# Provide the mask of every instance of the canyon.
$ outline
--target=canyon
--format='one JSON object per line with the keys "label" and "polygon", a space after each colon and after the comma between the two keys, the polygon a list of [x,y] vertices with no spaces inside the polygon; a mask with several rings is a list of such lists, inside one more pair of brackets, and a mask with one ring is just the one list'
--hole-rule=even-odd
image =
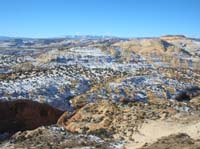
{"label": "canyon", "polygon": [[0,40],[0,141],[0,148],[106,148],[110,149],[121,148],[170,148],[174,145],[175,148],[200,148],[199,138],[200,128],[199,122],[200,110],[200,39],[189,38],[182,35],[167,35],[167,36],[147,38],[90,37],[72,37],[49,39],[12,39]]}

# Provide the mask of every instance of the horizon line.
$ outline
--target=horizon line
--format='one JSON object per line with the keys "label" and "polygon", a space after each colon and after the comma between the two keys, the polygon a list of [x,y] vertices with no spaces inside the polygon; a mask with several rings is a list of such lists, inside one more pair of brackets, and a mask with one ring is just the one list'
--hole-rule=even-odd
{"label": "horizon line", "polygon": [[197,35],[190,36],[183,34],[166,34],[155,36],[130,36],[124,37],[126,36],[109,35],[105,35],[101,34],[103,35],[99,34],[101,35],[97,34],[96,35],[94,34],[68,34],[70,35],[65,34],[67,35],[54,36],[44,37],[24,36],[14,36],[4,35],[0,35],[0,38],[8,38],[15,39],[19,38],[19,39],[23,38],[28,39],[52,39],[59,38],[57,39],[62,38],[60,39],[65,38],[66,38],[71,36],[72,38],[75,37],[82,37],[86,36],[85,37],[87,36],[96,37],[94,36],[99,37],[106,37],[121,38],[157,38],[167,36],[183,36],[187,38],[200,38],[200,36],[195,36]]}

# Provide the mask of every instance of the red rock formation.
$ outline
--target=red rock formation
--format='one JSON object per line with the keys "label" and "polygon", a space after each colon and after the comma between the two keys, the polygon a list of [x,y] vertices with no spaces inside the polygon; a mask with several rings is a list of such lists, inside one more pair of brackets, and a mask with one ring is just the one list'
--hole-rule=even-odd
{"label": "red rock formation", "polygon": [[29,100],[18,100],[16,101],[0,102],[0,133],[5,132],[15,132],[21,130],[34,129],[40,126],[45,125],[55,124],[60,116],[61,116],[63,112],[52,107],[46,104],[44,104]]}

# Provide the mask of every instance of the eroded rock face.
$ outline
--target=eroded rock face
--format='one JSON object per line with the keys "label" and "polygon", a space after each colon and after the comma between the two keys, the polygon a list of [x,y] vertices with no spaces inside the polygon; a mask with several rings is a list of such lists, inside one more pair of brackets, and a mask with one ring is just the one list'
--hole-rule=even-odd
{"label": "eroded rock face", "polygon": [[120,43],[116,43],[116,45],[121,47],[123,49],[127,49],[129,50],[134,49],[135,52],[144,54],[147,53],[154,53],[152,52],[159,54],[170,54],[176,51],[180,52],[181,50],[182,49],[178,48],[164,40],[159,39],[155,39],[151,38],[153,39],[140,39],[142,40],[134,39],[126,42]]}
{"label": "eroded rock face", "polygon": [[81,108],[74,112],[65,112],[59,119],[57,123],[58,125],[63,127],[67,130],[73,133],[94,134],[102,138],[113,138],[121,140],[133,140],[134,133],[138,132],[139,128],[148,120],[164,120],[169,119],[179,113],[187,113],[193,111],[193,112],[197,111],[199,106],[195,106],[191,104],[185,104],[181,102],[170,101],[157,99],[153,99],[155,100],[147,103],[134,102],[126,104],[119,104],[113,103],[108,100],[101,100],[95,103],[89,103]]}
{"label": "eroded rock face", "polygon": [[97,131],[101,131],[105,129],[108,130],[111,125],[113,119],[114,113],[116,113],[118,109],[117,109],[116,105],[115,105],[110,102],[106,100],[102,100],[97,103],[90,103],[86,105],[80,109],[70,118],[69,119],[69,114],[68,112],[63,114],[63,116],[59,119],[58,124],[62,126],[71,132],[86,133],[92,133]]}
{"label": "eroded rock face", "polygon": [[48,125],[56,123],[56,122],[60,116],[63,112],[59,110],[55,109],[50,106],[46,104],[43,104],[29,100],[16,100],[18,101],[0,102],[0,133],[8,132],[13,133],[20,130],[34,129],[40,126],[44,125]]}

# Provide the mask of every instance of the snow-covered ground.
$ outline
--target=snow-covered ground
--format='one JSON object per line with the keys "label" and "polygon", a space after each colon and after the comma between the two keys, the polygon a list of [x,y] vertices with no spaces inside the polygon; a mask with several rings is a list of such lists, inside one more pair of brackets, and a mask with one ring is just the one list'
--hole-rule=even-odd
{"label": "snow-covered ground", "polygon": [[[56,40],[49,44],[44,44],[45,41],[32,40],[31,43],[38,46],[36,47],[24,48],[9,47],[8,43],[1,43],[2,46],[8,45],[7,47],[0,50],[0,75],[4,75],[3,79],[0,78],[0,100],[5,100],[28,99],[47,103],[62,110],[71,110],[72,108],[69,101],[72,97],[85,93],[91,89],[94,84],[107,83],[109,87],[103,87],[95,92],[88,94],[88,101],[95,101],[96,97],[109,98],[114,101],[118,101],[122,98],[128,98],[131,100],[147,101],[148,97],[147,92],[153,92],[157,97],[162,98],[173,99],[175,94],[179,92],[184,88],[191,87],[194,83],[188,83],[171,78],[167,78],[165,73],[159,73],[156,68],[161,67],[168,69],[170,66],[162,62],[159,57],[153,56],[152,57],[153,64],[146,60],[143,56],[133,52],[129,54],[129,60],[123,60],[127,58],[122,51],[124,50],[117,47],[112,47],[115,54],[111,54],[111,52],[90,46],[85,46],[81,47],[76,45],[82,45],[94,43],[98,43],[98,40],[91,41],[89,40],[61,40],[60,42]],[[70,45],[69,48],[57,47],[47,48],[50,46],[62,46],[65,44]],[[121,81],[114,81],[120,77],[121,77]],[[25,65],[30,62],[33,66]],[[185,74],[188,79],[192,76]],[[187,59],[195,60],[192,57]],[[200,44],[195,42],[195,46]],[[6,75],[10,76],[12,77],[6,77]],[[169,90],[166,88],[172,88]]]}

